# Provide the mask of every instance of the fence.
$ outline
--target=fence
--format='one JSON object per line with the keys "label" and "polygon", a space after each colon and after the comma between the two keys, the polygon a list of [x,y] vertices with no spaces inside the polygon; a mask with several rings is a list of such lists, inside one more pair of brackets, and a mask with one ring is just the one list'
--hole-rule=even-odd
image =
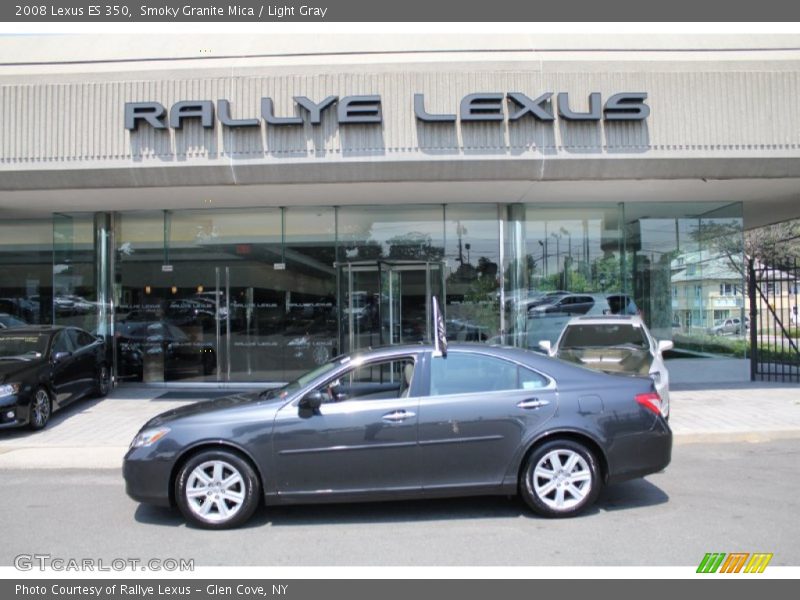
{"label": "fence", "polygon": [[744,323],[749,332],[751,352],[751,380],[790,382],[800,382],[800,351],[798,347],[798,264],[796,260],[777,266],[766,266],[755,264],[749,265],[748,290],[750,303],[749,312],[749,320]]}

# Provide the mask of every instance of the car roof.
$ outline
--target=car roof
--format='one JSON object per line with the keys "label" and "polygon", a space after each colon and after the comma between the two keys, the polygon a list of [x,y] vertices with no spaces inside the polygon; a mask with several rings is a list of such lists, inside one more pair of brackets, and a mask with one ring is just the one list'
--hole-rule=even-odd
{"label": "car roof", "polygon": [[[448,352],[474,352],[504,358],[518,362],[537,363],[543,360],[549,360],[542,354],[528,349],[504,345],[475,342],[449,342],[448,347]],[[370,360],[379,358],[415,354],[434,350],[433,344],[411,344],[379,347],[372,349],[365,349],[351,353],[347,353],[331,360],[340,359],[344,356],[349,356],[354,360]]]}
{"label": "car roof", "polygon": [[57,325],[24,325],[26,326],[14,327],[10,331],[18,333],[22,332],[35,333],[53,333],[68,328],[68,327]]}

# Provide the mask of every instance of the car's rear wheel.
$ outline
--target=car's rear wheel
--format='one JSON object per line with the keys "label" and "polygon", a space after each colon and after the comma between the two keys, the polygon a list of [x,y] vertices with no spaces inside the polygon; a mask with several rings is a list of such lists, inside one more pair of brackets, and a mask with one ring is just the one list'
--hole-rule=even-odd
{"label": "car's rear wheel", "polygon": [[181,468],[176,479],[175,497],[179,508],[186,519],[193,524],[204,528],[217,529],[236,527],[249,519],[258,506],[260,493],[260,483],[254,470],[248,462],[232,452],[224,450],[205,450],[191,457]]}
{"label": "car's rear wheel", "polygon": [[568,517],[578,514],[595,501],[600,491],[602,483],[596,457],[586,446],[573,440],[561,439],[547,442],[536,448],[529,456],[525,464],[520,482],[520,492],[529,507],[535,512],[545,517]]}
{"label": "car's rear wheel", "polygon": [[36,390],[30,408],[29,427],[34,430],[41,430],[48,424],[52,411],[52,401],[49,393],[46,388],[41,387]]}

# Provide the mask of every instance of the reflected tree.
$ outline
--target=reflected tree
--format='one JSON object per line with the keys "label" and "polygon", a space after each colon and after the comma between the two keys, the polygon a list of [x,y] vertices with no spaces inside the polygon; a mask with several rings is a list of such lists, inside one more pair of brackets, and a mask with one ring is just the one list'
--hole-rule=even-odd
{"label": "reflected tree", "polygon": [[403,235],[396,236],[386,241],[389,247],[389,258],[400,260],[411,260],[434,261],[441,260],[444,255],[444,247],[434,246],[430,235],[417,232],[411,232]]}

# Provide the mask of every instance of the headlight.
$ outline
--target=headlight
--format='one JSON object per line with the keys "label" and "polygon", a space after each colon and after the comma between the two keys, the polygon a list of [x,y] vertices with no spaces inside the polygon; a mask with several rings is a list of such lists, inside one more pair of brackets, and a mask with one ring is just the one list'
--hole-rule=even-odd
{"label": "headlight", "polygon": [[0,385],[0,397],[4,397],[14,395],[18,393],[20,388],[20,384],[16,383],[10,384]]}
{"label": "headlight", "polygon": [[146,429],[138,433],[131,443],[131,448],[149,446],[164,437],[171,430],[166,427],[161,427],[157,428]]}

